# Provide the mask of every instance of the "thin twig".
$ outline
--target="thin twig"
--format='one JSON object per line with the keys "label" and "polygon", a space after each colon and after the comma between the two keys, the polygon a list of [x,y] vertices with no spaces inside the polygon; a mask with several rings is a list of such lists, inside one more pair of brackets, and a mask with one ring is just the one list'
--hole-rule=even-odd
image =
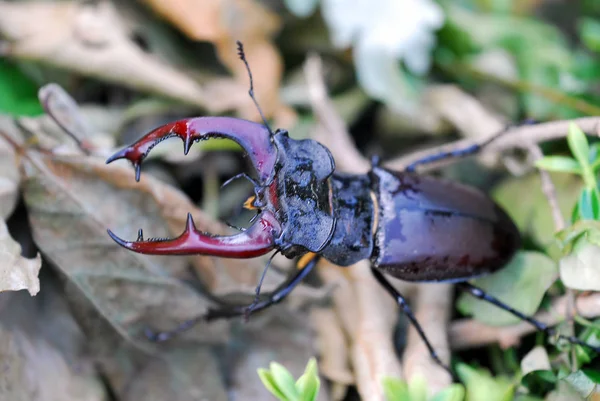
{"label": "thin twig", "polygon": [[336,166],[338,170],[359,173],[366,173],[370,168],[370,164],[361,154],[356,148],[353,142],[344,122],[335,108],[328,96],[322,72],[322,62],[319,56],[313,54],[308,57],[304,69],[311,103],[314,112],[321,126],[317,128],[316,135],[319,141],[331,150],[335,154]]}
{"label": "thin twig", "polygon": [[[564,229],[566,225],[559,206],[556,194],[556,190],[554,185],[548,172],[542,169],[538,169],[542,183],[541,188],[547,199],[551,209],[555,227],[555,231],[560,231]],[[574,335],[575,331],[574,319],[575,291],[567,287],[565,296],[566,302],[565,319],[567,323],[568,331],[567,335]],[[535,162],[543,157],[543,152],[537,144],[532,143],[529,148],[529,151],[532,155]],[[571,351],[571,368],[573,372],[577,370],[576,348],[572,346]]]}
{"label": "thin twig", "polygon": [[[548,172],[539,168],[539,172],[541,180],[541,188],[548,201],[549,205],[551,209],[555,227],[555,231],[562,231],[565,227],[565,221],[560,210],[557,198],[555,187]],[[542,158],[543,154],[539,146],[532,142],[529,146],[529,152],[532,154],[534,162]]]}

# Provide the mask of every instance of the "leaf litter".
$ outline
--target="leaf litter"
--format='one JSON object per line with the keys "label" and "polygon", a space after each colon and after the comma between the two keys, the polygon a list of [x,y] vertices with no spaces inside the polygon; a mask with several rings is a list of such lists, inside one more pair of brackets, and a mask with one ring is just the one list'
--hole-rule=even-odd
{"label": "leaf litter", "polygon": [[[58,154],[31,147],[18,147],[23,196],[36,244],[49,262],[60,271],[71,308],[86,333],[91,348],[113,389],[125,399],[141,399],[153,391],[148,386],[159,377],[171,391],[169,399],[190,399],[189,394],[212,393],[211,399],[221,399],[225,393],[223,378],[212,347],[227,344],[231,321],[219,321],[208,324],[201,324],[175,341],[180,347],[184,338],[188,351],[182,352],[174,345],[156,346],[145,339],[144,329],[169,329],[186,319],[202,314],[213,303],[187,283],[196,278],[187,267],[190,262],[196,272],[216,294],[237,291],[249,292],[256,282],[256,277],[263,265],[261,261],[212,260],[208,257],[157,257],[133,254],[122,249],[108,238],[106,231],[107,226],[120,233],[133,235],[140,226],[147,232],[162,236],[178,235],[184,226],[186,213],[191,212],[199,229],[215,233],[226,233],[229,229],[204,214],[180,191],[147,174],[143,175],[140,183],[136,183],[128,166],[107,166],[103,159],[83,155],[72,148]],[[234,363],[225,370],[245,375],[248,368]],[[199,382],[190,374],[201,367],[206,381]],[[139,375],[148,379],[131,388],[127,383]],[[313,353],[309,352],[297,359],[300,366]],[[276,284],[273,277],[265,286],[266,290]],[[44,131],[28,133],[40,136],[43,143]],[[30,124],[40,130],[40,124]]]}
{"label": "leaf litter", "polygon": [[[176,236],[182,231],[189,210],[200,228],[215,234],[232,232],[194,206],[194,202],[216,205],[221,199],[197,199],[196,180],[219,180],[230,171],[222,167],[205,168],[223,149],[197,152],[195,162],[185,166],[167,150],[153,154],[140,183],[134,183],[131,168],[104,165],[103,156],[129,135],[137,135],[166,119],[194,115],[214,115],[233,110],[240,116],[258,121],[258,114],[247,94],[247,74],[233,51],[235,39],[243,40],[255,77],[256,94],[268,118],[297,134],[313,131],[336,136],[305,111],[306,101],[293,111],[279,98],[286,90],[284,63],[293,70],[309,49],[318,48],[338,76],[331,94],[339,100],[363,84],[364,74],[354,75],[371,49],[333,50],[317,13],[301,22],[271,4],[250,0],[173,1],[166,5],[154,0],[139,2],[0,2],[0,51],[7,56],[8,70],[20,72],[13,87],[33,87],[49,81],[60,82],[51,92],[60,96],[42,99],[53,118],[20,118],[0,123],[4,135],[16,129],[19,146],[5,146],[0,137],[0,213],[4,220],[14,213],[26,232],[31,225],[35,242],[26,243],[10,223],[7,231],[30,256],[30,247],[38,246],[43,259],[41,293],[33,299],[25,291],[0,293],[0,312],[18,313],[14,302],[30,299],[47,308],[50,315],[75,317],[84,334],[74,342],[87,350],[95,368],[87,371],[96,385],[101,377],[100,399],[261,399],[267,396],[256,376],[256,369],[277,360],[298,376],[310,355],[321,354],[321,371],[332,384],[320,397],[338,399],[357,397],[347,387],[355,385],[364,399],[381,399],[380,378],[387,375],[412,377],[425,370],[428,391],[446,379],[433,371],[411,332],[401,364],[395,352],[396,308],[364,278],[369,268],[320,267],[319,274],[333,300],[330,305],[309,286],[294,292],[291,301],[240,326],[239,321],[204,324],[167,344],[152,344],[145,340],[144,328],[167,329],[215,304],[203,291],[223,296],[252,292],[265,261],[241,261],[204,257],[164,257],[132,255],[108,240],[105,229],[110,228],[125,238],[135,238],[138,228],[153,236]],[[490,74],[472,62],[489,54],[482,25],[464,26],[458,13],[444,11],[452,34],[445,25],[437,35],[432,61],[438,68],[436,75],[408,76],[405,66],[389,62],[390,72],[403,74],[420,103],[408,120],[395,113],[391,96],[372,109],[372,97],[362,94],[364,101],[345,122],[354,126],[352,138],[343,126],[340,131],[350,153],[332,144],[339,166],[370,166],[366,159],[354,164],[348,154],[361,155],[353,142],[370,141],[359,150],[393,157],[418,141],[413,131],[447,134],[452,125],[461,136],[478,137],[523,114],[542,118],[550,112],[573,116],[565,105],[576,99],[575,110],[590,110],[591,90],[569,95],[555,102],[529,84],[549,86],[547,94],[560,93],[553,76],[541,83],[531,78],[531,42],[539,43],[535,52],[545,54],[544,45],[526,32],[543,32],[548,23],[522,24],[514,32],[522,40],[522,50],[505,49],[512,75],[503,75],[499,63],[493,73],[504,78],[492,81],[491,97],[497,98],[499,88],[515,110],[510,116],[490,103],[483,107],[480,85],[469,85],[469,96],[462,91],[473,70],[487,78]],[[10,324],[0,318],[0,343],[18,373],[9,377],[24,390],[10,399],[35,399],[30,387],[20,376],[31,359],[21,350],[30,347],[40,359],[39,375],[56,376],[43,370],[51,360],[70,382],[70,362],[89,363],[87,356],[74,355],[56,342],[71,339],[59,331],[48,337]],[[543,269],[544,280],[538,280],[522,266],[490,286],[534,311],[540,302],[556,295],[556,268]],[[397,287],[416,304],[415,312],[445,354],[448,311],[440,304],[451,305],[451,292],[410,285]],[[518,224],[550,252],[553,231],[538,228],[549,215],[535,207],[534,221],[529,209]],[[90,127],[68,94],[100,108],[106,134]],[[69,301],[69,311],[46,305],[50,285],[45,274],[60,279],[60,299]],[[565,63],[545,62],[562,70],[575,56],[553,29],[553,50]],[[386,130],[380,118],[361,124],[384,111],[396,124],[387,130],[402,133],[380,149],[377,136]],[[505,379],[479,376],[466,385],[486,395]],[[496,24],[496,38],[514,34],[498,24],[505,16],[465,9],[473,17],[483,16]],[[592,81],[577,71],[560,71],[560,75],[589,88]],[[24,100],[10,110],[40,110],[36,101],[23,91]],[[156,101],[151,95],[171,99],[152,111],[140,112],[136,108]],[[58,126],[69,129],[86,152],[100,157],[85,156],[72,140],[66,141]],[[279,280],[285,269],[275,266],[269,273],[265,291]],[[305,308],[317,300],[321,309],[310,315],[317,332],[311,332]],[[510,288],[535,289],[534,297],[512,298]],[[476,319],[485,319],[491,312],[475,303],[469,306]],[[549,399],[570,399],[562,381]],[[382,88],[390,90],[394,81],[385,74],[375,77]],[[562,360],[550,352],[552,368],[568,365],[565,351]],[[21,255],[17,243],[7,235],[12,255]],[[459,49],[467,53],[453,62],[445,57]],[[337,111],[331,108],[317,118],[334,119]],[[482,113],[475,119],[454,103]],[[38,321],[36,313],[23,312],[25,320]],[[596,317],[591,306],[578,317]],[[195,201],[165,182],[180,185]],[[474,319],[464,320],[473,327],[484,327]],[[451,86],[439,86],[437,73]],[[531,99],[553,106],[541,109]],[[484,48],[466,51],[473,42]],[[302,31],[323,36],[316,41]],[[492,365],[501,365],[503,360],[494,356]],[[326,345],[316,352],[316,339]],[[530,22],[532,18],[522,14],[521,21]],[[377,69],[377,58],[368,61]]]}

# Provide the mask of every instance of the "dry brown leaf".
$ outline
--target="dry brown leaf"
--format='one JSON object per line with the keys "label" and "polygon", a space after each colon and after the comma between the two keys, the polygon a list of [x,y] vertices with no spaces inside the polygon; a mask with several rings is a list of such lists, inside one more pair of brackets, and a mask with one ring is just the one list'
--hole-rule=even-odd
{"label": "dry brown leaf", "polygon": [[[21,177],[19,172],[16,153],[14,147],[4,138],[0,135],[0,219],[5,219],[11,215],[16,205],[19,193],[18,193]],[[0,115],[0,131],[5,135],[9,135],[11,139],[20,140],[18,130],[10,117]]]}
{"label": "dry brown leaf", "polygon": [[310,312],[312,326],[316,333],[318,342],[318,347],[320,355],[319,364],[319,370],[321,374],[331,381],[331,398],[336,401],[344,399],[348,387],[355,382],[354,375],[350,368],[349,346],[339,320],[333,308],[313,307]]}
{"label": "dry brown leaf", "polygon": [[193,79],[145,52],[131,40],[125,27],[111,2],[105,1],[94,3],[74,1],[60,2],[16,2],[0,1],[0,35],[9,43],[7,54],[12,57],[37,61],[125,86],[137,90],[155,93],[215,111],[199,84]]}
{"label": "dry brown leaf", "polygon": [[100,380],[89,373],[80,371],[76,365],[72,366],[68,364],[63,355],[55,348],[41,339],[31,338],[23,332],[10,330],[0,326],[0,358],[3,368],[0,378],[0,399],[14,401],[104,401],[108,399]]}
{"label": "dry brown leaf", "polygon": [[[234,400],[267,400],[273,398],[261,382],[257,373],[257,368],[268,368],[270,363],[275,361],[286,367],[296,379],[301,376],[309,359],[315,355],[314,342],[314,334],[310,328],[309,319],[306,313],[302,311],[297,311],[291,314],[286,309],[274,307],[268,318],[268,327],[264,327],[264,322],[261,322],[262,318],[252,318],[248,324],[244,325],[235,341],[236,346],[231,355],[232,360],[227,365],[231,379],[230,397]],[[322,381],[321,390],[317,399],[319,401],[330,400]]]}
{"label": "dry brown leaf", "polygon": [[[135,338],[143,337],[142,332],[146,327],[171,328],[182,321],[203,313],[210,304],[207,300],[177,278],[168,274],[183,275],[186,271],[187,259],[180,257],[166,257],[139,255],[121,248],[108,237],[106,231],[108,227],[124,237],[132,235],[139,226],[156,235],[171,235],[165,229],[173,215],[178,215],[183,203],[190,202],[178,191],[148,176],[144,176],[140,185],[135,185],[131,170],[105,165],[103,160],[91,157],[72,156],[55,156],[30,150],[24,155],[22,163],[25,176],[24,185],[24,197],[29,213],[35,241],[44,254],[65,274],[71,284],[90,300],[103,319],[107,320],[120,335],[136,344]],[[213,324],[200,325],[193,331],[195,338],[205,341],[226,341],[227,322],[217,322]],[[197,213],[197,225],[203,228],[208,223]]]}
{"label": "dry brown leaf", "polygon": [[168,2],[157,0],[144,0],[144,2],[154,10],[158,14],[165,18],[190,38],[198,41],[203,40],[209,41],[214,40],[220,37],[224,34],[225,28],[220,17],[222,5],[223,1],[217,0],[174,0]]}
{"label": "dry brown leaf", "polygon": [[[140,182],[135,182],[133,170],[127,164],[123,163],[126,168],[116,165],[106,166],[103,162],[96,159],[83,159],[71,161],[82,169],[92,168],[94,173],[103,180],[113,183],[119,189],[138,192],[142,196],[150,197],[157,205],[159,212],[155,212],[164,218],[171,236],[178,235],[185,229],[187,213],[192,213],[196,227],[200,230],[214,234],[229,234],[229,230],[225,225],[212,219],[193,204],[182,192],[147,175],[142,174]],[[193,264],[208,290],[217,295],[232,292],[248,290],[249,293],[254,290],[260,273],[265,264],[262,259],[245,260],[231,259],[225,259],[196,255],[188,258]],[[140,227],[153,236],[162,236],[165,232],[153,232],[154,228],[147,228],[140,225],[143,220],[136,217],[128,224],[123,224],[123,228],[128,230],[130,236],[136,236],[137,231]],[[167,264],[173,261],[173,257],[163,257]],[[118,225],[112,230],[125,236],[125,231],[117,231]],[[273,285],[265,285],[265,290],[271,289]],[[174,257],[182,261],[185,259]],[[174,272],[172,267],[168,270]]]}
{"label": "dry brown leaf", "polygon": [[125,394],[118,399],[125,401],[195,401],[199,400],[222,401],[228,401],[227,394],[223,380],[220,374],[220,367],[213,352],[205,347],[181,347],[158,358],[154,358],[136,374]]}
{"label": "dry brown leaf", "polygon": [[[279,17],[255,0],[179,0],[167,2],[156,0],[144,0],[154,11],[168,20],[193,40],[211,41],[216,47],[218,56],[223,63],[235,76],[235,82],[223,81],[208,85],[206,90],[212,94],[211,99],[227,99],[228,103],[233,99],[231,95],[226,97],[225,93],[233,93],[240,116],[248,119],[260,121],[260,116],[254,104],[247,95],[248,77],[244,64],[240,62],[236,50],[236,40],[244,42],[245,52],[253,73],[255,92],[260,105],[267,117],[273,116],[277,126],[292,127],[296,120],[296,113],[281,102],[279,92],[283,71],[283,63],[278,50],[272,43],[270,38],[281,26]],[[226,107],[231,105],[213,103],[213,107]]]}
{"label": "dry brown leaf", "polygon": [[[411,303],[415,315],[433,347],[442,361],[449,365],[450,353],[447,334],[451,311],[452,285],[437,283],[435,284],[424,284],[417,287],[416,302]],[[428,393],[432,396],[451,384],[453,379],[446,370],[433,361],[425,344],[413,326],[411,325],[408,332],[407,342],[402,359],[405,378],[409,382],[414,378],[420,376],[426,379]],[[430,286],[435,285],[435,290]]]}
{"label": "dry brown leaf", "polygon": [[41,258],[39,254],[33,259],[28,259],[21,256],[21,246],[11,238],[6,224],[4,220],[0,219],[0,259],[2,262],[0,265],[0,292],[5,291],[15,291],[27,289],[32,296],[36,295],[40,289],[40,283],[38,278],[38,274],[41,267]]}
{"label": "dry brown leaf", "polygon": [[[6,308],[0,312],[0,344],[12,337],[14,348],[9,346],[8,354],[14,355],[7,358],[6,349],[0,345],[0,360],[8,365],[9,370],[2,373],[8,373],[13,386],[21,386],[21,390],[27,393],[32,390],[34,394],[26,400],[53,401],[85,400],[94,401],[106,400],[104,386],[97,377],[96,360],[91,358],[87,347],[89,343],[75,322],[61,290],[58,281],[52,279],[46,268],[41,296],[31,297],[24,293],[12,293]],[[0,399],[13,400],[13,397],[3,397],[2,388],[0,383]],[[20,373],[25,373],[26,382],[18,382]],[[19,360],[17,364],[12,364],[13,357]]]}

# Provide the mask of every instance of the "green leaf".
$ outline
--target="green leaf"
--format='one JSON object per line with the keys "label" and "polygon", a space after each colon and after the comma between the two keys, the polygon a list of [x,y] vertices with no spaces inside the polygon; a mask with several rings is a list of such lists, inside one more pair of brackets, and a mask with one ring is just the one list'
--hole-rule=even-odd
{"label": "green leaf", "polygon": [[[493,192],[493,197],[510,215],[524,237],[530,238],[552,257],[557,259],[562,256],[554,235],[555,227],[551,217],[552,211],[544,194],[541,189],[542,185],[540,175],[536,173],[525,177],[509,178],[496,187]],[[556,196],[562,215],[569,216],[577,202],[579,194],[584,186],[582,180],[576,175],[550,172],[550,176],[556,187]]]}
{"label": "green leaf", "polygon": [[425,378],[421,375],[414,375],[408,384],[408,388],[410,396],[410,401],[427,401],[427,382]]}
{"label": "green leaf", "polygon": [[600,21],[592,18],[584,17],[580,19],[578,29],[579,27],[579,34],[583,43],[591,50],[596,52],[600,52]]}
{"label": "green leaf", "polygon": [[600,384],[600,371],[591,369],[582,369],[582,370],[589,379],[593,382],[597,384]]}
{"label": "green leaf", "polygon": [[317,367],[317,363],[315,358],[311,358],[306,366],[304,374],[300,377],[296,383],[296,388],[301,392],[301,401],[312,401],[316,400],[320,387],[320,381]]}
{"label": "green leaf", "polygon": [[295,381],[293,377],[289,371],[282,365],[276,362],[272,362],[270,365],[270,371],[272,375],[272,378],[280,392],[287,398],[284,399],[291,401],[295,401],[300,399],[300,394],[296,386]]}
{"label": "green leaf", "polygon": [[583,398],[585,398],[592,394],[598,384],[583,371],[579,369],[579,371],[574,372],[564,378],[563,380],[570,384]]}
{"label": "green leaf", "polygon": [[[585,330],[579,335],[579,339],[595,347],[600,346],[600,322],[589,322],[580,317],[575,316],[580,324],[586,326]],[[575,345],[575,355],[577,358],[578,366],[584,365],[592,361],[597,356],[597,352],[587,347],[583,347],[579,345]],[[586,374],[591,377],[597,382],[597,375],[589,375],[586,370]]]}
{"label": "green leaf", "polygon": [[568,401],[586,401],[576,390],[571,384],[564,380],[560,380],[557,385],[557,389],[548,394],[545,400]]}
{"label": "green leaf", "polygon": [[279,389],[276,382],[273,377],[272,373],[268,369],[259,368],[258,373],[259,377],[265,387],[277,398],[282,401],[288,401],[288,399]]}
{"label": "green leaf", "polygon": [[598,158],[592,163],[591,168],[595,174],[600,166],[600,158]]}
{"label": "green leaf", "polygon": [[582,235],[574,243],[570,254],[562,258],[559,262],[561,279],[564,285],[569,288],[585,291],[585,290],[600,291],[600,266],[597,261],[600,260],[600,246],[589,242],[588,235]]}
{"label": "green leaf", "polygon": [[578,162],[574,159],[569,157],[559,156],[548,156],[538,160],[535,164],[538,168],[549,171],[562,172],[580,174],[583,172]]}
{"label": "green leaf", "polygon": [[521,382],[522,385],[528,388],[529,392],[532,394],[544,395],[548,392],[554,389],[558,380],[556,376],[552,371],[548,370],[537,370],[528,373],[522,377]]}
{"label": "green leaf", "polygon": [[373,98],[381,101],[390,107],[395,110],[408,110],[413,107],[417,107],[419,96],[419,89],[423,87],[424,83],[420,78],[413,76],[406,71],[399,65],[397,56],[383,48],[370,46],[356,46],[353,52],[355,63],[357,79],[361,87],[367,94]]}
{"label": "green leaf", "polygon": [[399,379],[391,377],[386,377],[382,379],[382,385],[384,392],[385,397],[387,401],[411,401],[411,399],[407,384],[403,381]]}
{"label": "green leaf", "polygon": [[539,397],[537,397],[530,395],[524,394],[520,394],[513,400],[516,401],[544,401],[544,399]]}
{"label": "green leaf", "polygon": [[34,116],[43,114],[43,109],[40,104],[37,95],[38,88],[35,83],[26,76],[16,64],[12,63],[7,60],[0,57],[0,112],[16,116],[28,115],[29,116]]}
{"label": "green leaf", "polygon": [[[530,315],[534,313],[538,308],[546,291],[558,276],[557,264],[553,260],[543,253],[531,251],[522,251],[517,253],[508,265],[496,273],[474,280],[474,284],[493,296],[523,313]],[[476,319],[486,324],[495,326],[516,324],[521,320],[507,312],[502,310],[487,302],[483,302],[466,293],[460,296],[456,307],[464,314],[471,314]]]}
{"label": "green leaf", "polygon": [[581,220],[576,222],[572,225],[555,234],[561,248],[569,251],[574,244],[582,235],[586,235],[589,242],[596,245],[600,246],[600,221],[592,220]]}
{"label": "green leaf", "polygon": [[487,371],[475,369],[465,364],[457,364],[456,369],[457,374],[466,387],[467,400],[472,401],[512,401],[515,387],[509,380],[503,377],[492,377]]}
{"label": "green leaf", "polygon": [[439,392],[430,399],[430,401],[464,401],[465,397],[465,389],[463,385],[459,384],[454,384],[447,387]]}
{"label": "green leaf", "polygon": [[589,146],[590,150],[589,152],[588,159],[589,163],[592,165],[595,163],[600,162],[600,142],[595,142],[597,143],[594,143]]}
{"label": "green leaf", "polygon": [[583,132],[575,123],[571,122],[569,125],[569,131],[567,137],[568,144],[571,151],[575,158],[583,169],[590,164],[588,158],[590,150],[586,136]]}
{"label": "green leaf", "polygon": [[593,188],[590,195],[591,199],[591,203],[593,212],[594,220],[600,220],[600,204],[599,193],[598,188]]}
{"label": "green leaf", "polygon": [[521,361],[521,369],[523,376],[533,371],[551,370],[551,367],[549,357],[546,350],[543,346],[536,346],[525,355]]}
{"label": "green leaf", "polygon": [[578,203],[579,218],[582,220],[598,220],[600,217],[600,201],[599,203],[597,192],[595,188],[587,188],[587,187],[582,190]]}

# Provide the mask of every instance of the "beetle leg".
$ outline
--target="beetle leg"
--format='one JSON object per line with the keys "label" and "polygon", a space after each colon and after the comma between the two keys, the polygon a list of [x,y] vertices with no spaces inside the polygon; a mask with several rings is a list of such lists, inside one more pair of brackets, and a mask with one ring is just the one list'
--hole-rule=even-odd
{"label": "beetle leg", "polygon": [[141,229],[138,233],[138,241],[126,241],[118,237],[108,229],[108,233],[115,242],[129,250],[145,254],[166,254],[175,255],[200,254],[214,256],[234,258],[250,258],[263,255],[271,251],[274,247],[274,243],[281,230],[281,226],[272,213],[266,211],[259,214],[259,219],[243,232],[229,236],[213,236],[202,233],[196,229],[191,214],[189,214],[184,232],[178,237],[173,239],[153,240],[144,241]]}
{"label": "beetle leg", "polygon": [[297,269],[303,269],[311,262],[316,258],[318,257],[318,254],[317,254],[313,252],[308,252],[300,257],[298,260],[296,265]]}
{"label": "beetle leg", "polygon": [[258,174],[259,182],[264,183],[269,181],[274,171],[274,166],[277,158],[275,146],[271,142],[271,135],[268,129],[263,125],[240,119],[225,117],[197,117],[177,121],[158,127],[131,145],[117,152],[107,159],[107,164],[119,159],[124,158],[132,162],[136,170],[136,181],[140,179],[141,164],[152,148],[165,139],[176,136],[182,139],[184,143],[184,155],[188,153],[191,146],[194,142],[211,138],[223,138],[230,139],[236,142],[244,149]]}
{"label": "beetle leg", "polygon": [[530,316],[528,316],[516,310],[494,297],[488,294],[481,289],[467,282],[456,283],[458,288],[467,292],[478,299],[483,300],[492,304],[533,325],[537,330],[545,333],[550,336],[557,336],[558,338],[566,340],[573,344],[584,346],[590,348],[596,352],[600,352],[600,347],[591,345],[581,340],[574,336],[569,336],[558,334],[556,330]]}
{"label": "beetle leg", "polygon": [[446,152],[442,152],[424,157],[424,158],[417,160],[413,162],[405,168],[405,172],[414,172],[417,166],[431,163],[447,159],[467,157],[476,153],[509,131],[512,125],[508,125],[503,129],[480,143],[471,145],[464,148],[454,150]]}
{"label": "beetle leg", "polygon": [[416,330],[428,349],[432,359],[442,367],[454,378],[455,377],[450,367],[443,362],[440,359],[413,313],[404,296],[396,290],[380,271],[375,268],[371,268],[373,274],[377,280],[396,301],[413,326]]}
{"label": "beetle leg", "polygon": [[186,321],[171,331],[159,332],[155,333],[149,330],[145,332],[150,340],[160,342],[165,341],[191,328],[198,323],[205,321],[207,322],[219,319],[230,318],[241,316],[246,316],[263,310],[282,301],[313,269],[317,263],[320,257],[315,257],[308,262],[303,268],[294,270],[287,280],[280,285],[272,292],[263,295],[259,301],[249,305],[234,305],[223,302],[221,307],[213,309],[209,309],[207,313]]}

